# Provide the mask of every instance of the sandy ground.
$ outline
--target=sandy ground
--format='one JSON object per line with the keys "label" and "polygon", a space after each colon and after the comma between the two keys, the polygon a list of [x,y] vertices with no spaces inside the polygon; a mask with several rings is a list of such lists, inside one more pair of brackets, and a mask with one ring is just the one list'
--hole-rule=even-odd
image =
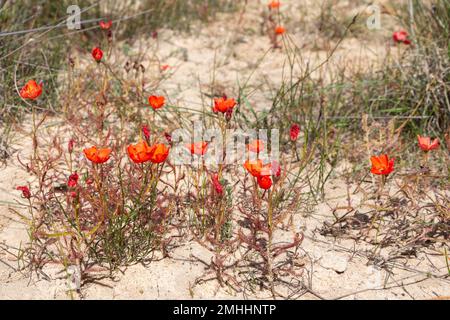
{"label": "sandy ground", "polygon": [[[161,30],[159,34],[159,44],[147,39],[132,43],[132,50],[139,51],[144,45],[149,47],[162,63],[170,65],[171,77],[161,84],[161,90],[176,103],[192,109],[202,107],[201,95],[211,82],[212,70],[216,73],[216,87],[225,88],[229,95],[236,94],[236,80],[245,79],[256,66],[256,62],[262,59],[250,83],[253,87],[267,90],[260,90],[251,97],[251,102],[262,109],[268,106],[271,98],[270,88],[276,87],[285,73],[285,54],[280,50],[266,52],[270,46],[267,36],[261,34],[258,28],[261,23],[261,6],[255,2],[249,5],[241,20],[239,15],[221,15],[208,28],[202,27],[190,35],[176,34],[169,30]],[[325,201],[310,213],[296,213],[294,222],[295,228],[306,235],[301,247],[305,253],[305,270],[302,280],[311,289],[297,299],[430,299],[440,296],[450,296],[450,280],[436,279],[447,272],[443,256],[421,254],[416,258],[403,260],[380,267],[372,265],[367,257],[372,249],[364,244],[348,240],[338,240],[320,235],[319,231],[324,221],[331,221],[331,207],[346,202],[344,182],[335,177],[327,186]],[[209,253],[197,243],[183,243],[172,252],[171,257],[156,261],[147,266],[135,265],[120,271],[114,280],[106,279],[85,286],[75,298],[102,299],[196,299],[270,298],[266,292],[235,292],[226,288],[221,288],[215,280],[193,287],[194,281],[206,271],[204,266],[192,257],[200,257],[207,261]],[[46,266],[41,274],[31,276],[15,271],[18,265],[13,256],[3,249],[8,248],[12,251],[27,241],[26,227],[10,209],[24,210],[18,203],[22,201],[13,187],[30,179],[28,174],[17,165],[16,155],[25,156],[30,144],[29,137],[17,133],[14,148],[18,151],[0,170],[0,267],[0,299],[69,299],[65,275],[58,266]],[[302,49],[304,61],[293,70],[300,73],[303,66],[318,64],[326,58],[327,48],[314,30],[314,18],[320,8],[314,5],[315,1],[306,1],[307,5],[301,6],[295,1],[284,1],[283,12],[292,41]],[[331,65],[346,65],[350,68],[364,67],[378,63],[386,49],[386,30],[380,30],[372,40],[352,37],[344,41],[332,58]],[[346,13],[357,10],[346,1],[340,1],[338,7]]]}

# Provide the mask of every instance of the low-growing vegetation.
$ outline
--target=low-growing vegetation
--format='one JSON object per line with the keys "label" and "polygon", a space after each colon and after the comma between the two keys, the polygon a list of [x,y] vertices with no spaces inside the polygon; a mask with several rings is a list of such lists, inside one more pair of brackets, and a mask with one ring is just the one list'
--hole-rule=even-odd
{"label": "low-growing vegetation", "polygon": [[[319,30],[332,43],[324,59],[315,66],[302,64],[302,50],[292,38],[282,10],[283,1],[270,1],[262,7],[268,50],[285,54],[285,71],[279,85],[268,93],[266,88],[250,85],[250,79],[225,89],[218,86],[221,74],[211,69],[212,79],[205,92],[201,92],[202,105],[192,109],[182,106],[160,86],[176,77],[175,69],[147,49],[127,55],[131,42],[127,39],[140,33],[152,40],[155,48],[160,45],[158,30],[162,27],[189,33],[192,23],[210,24],[216,15],[227,13],[243,15],[248,1],[144,1],[129,10],[111,2],[83,4],[94,21],[79,31],[57,31],[56,27],[65,13],[66,1],[36,3],[22,11],[14,2],[3,4],[0,24],[11,25],[10,36],[0,34],[2,133],[0,158],[18,163],[33,178],[32,183],[17,181],[15,188],[27,210],[10,208],[26,225],[30,241],[15,251],[19,269],[38,272],[48,264],[57,264],[71,277],[73,270],[80,276],[80,286],[68,291],[72,294],[107,275],[112,278],[123,268],[139,263],[149,266],[157,259],[171,259],[173,250],[182,244],[196,242],[209,252],[210,260],[197,259],[207,267],[192,287],[213,280],[237,293],[244,290],[268,292],[272,298],[293,298],[312,290],[303,280],[308,255],[302,247],[305,235],[296,223],[320,204],[327,201],[327,187],[332,179],[342,179],[347,192],[346,203],[331,208],[332,216],[318,229],[321,235],[332,238],[351,239],[371,246],[365,253],[373,264],[384,267],[401,258],[417,256],[421,252],[431,252],[447,262],[450,225],[449,180],[450,121],[450,46],[449,39],[450,5],[445,1],[435,1],[430,5],[415,0],[397,8],[404,28],[392,30],[383,62],[379,67],[353,70],[328,65],[342,42],[353,33],[362,34],[360,14],[341,22],[329,17],[332,6],[324,6]],[[28,124],[23,128],[31,142],[26,154],[16,154],[10,139],[22,120]],[[252,98],[259,93],[272,96],[268,108],[259,108]],[[42,25],[54,25],[47,31],[22,33],[14,28],[32,29]],[[251,79],[260,67],[258,61],[249,74]],[[35,16],[28,11],[37,7],[41,10]]]}

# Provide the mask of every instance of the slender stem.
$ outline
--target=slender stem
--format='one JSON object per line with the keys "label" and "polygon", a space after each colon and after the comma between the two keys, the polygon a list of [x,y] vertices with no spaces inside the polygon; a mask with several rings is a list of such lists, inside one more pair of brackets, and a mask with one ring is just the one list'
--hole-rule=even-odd
{"label": "slender stem", "polygon": [[427,170],[428,169],[429,161],[429,152],[425,152],[424,155],[424,166]]}
{"label": "slender stem", "polygon": [[36,161],[37,159],[37,148],[38,144],[37,137],[36,116],[36,112],[33,104],[32,109],[32,126],[33,124],[32,131],[33,149],[33,160]]}
{"label": "slender stem", "polygon": [[272,190],[269,189],[268,194],[268,234],[267,255],[267,259],[268,275],[269,283],[273,294],[274,290],[273,284],[272,255],[271,250],[272,246],[273,228],[273,205],[272,207],[273,194]]}
{"label": "slender stem", "polygon": [[98,164],[93,164],[94,177],[101,202],[101,206],[102,212],[101,220],[102,222],[105,220],[106,216],[106,203],[105,198],[103,192],[102,183],[103,171],[101,166],[100,169],[100,175],[98,172]]}
{"label": "slender stem", "polygon": [[[423,174],[424,176],[428,174],[429,176],[429,152],[425,152],[424,157],[424,166],[425,172]],[[424,188],[427,189],[428,189],[429,185],[429,178],[428,180],[425,176],[424,178]]]}
{"label": "slender stem", "polygon": [[384,188],[386,181],[386,175],[381,175],[380,180],[378,191],[378,199],[381,199],[383,190],[384,190]]}

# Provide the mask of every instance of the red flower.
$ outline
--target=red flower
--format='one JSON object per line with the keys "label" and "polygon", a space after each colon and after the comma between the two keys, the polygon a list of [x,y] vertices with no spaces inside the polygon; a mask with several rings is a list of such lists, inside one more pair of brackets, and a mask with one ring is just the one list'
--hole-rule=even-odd
{"label": "red flower", "polygon": [[101,164],[109,160],[110,156],[110,154],[112,150],[108,148],[100,149],[99,149],[95,146],[92,147],[87,149],[84,149],[83,151],[87,159],[97,164]]}
{"label": "red flower", "polygon": [[214,99],[214,103],[213,112],[218,113],[216,112],[226,113],[230,110],[232,111],[233,109],[236,105],[237,104],[234,98],[227,99],[226,97],[221,97],[223,98],[216,98]]}
{"label": "red flower", "polygon": [[34,80],[29,80],[25,85],[20,91],[20,96],[24,99],[29,99],[33,100],[38,98],[42,93],[42,85],[37,84]]}
{"label": "red flower", "polygon": [[250,152],[259,153],[263,151],[264,149],[264,142],[261,140],[254,140],[248,144],[247,147]]}
{"label": "red flower", "polygon": [[411,43],[412,42],[408,39],[408,35],[409,36],[407,32],[403,30],[401,30],[393,33],[393,38],[394,42],[398,43],[402,43],[406,45],[410,45]]}
{"label": "red flower", "polygon": [[169,154],[170,149],[163,144],[156,144],[150,147],[150,155],[151,153],[150,161],[153,163],[160,163],[164,162],[167,158]]}
{"label": "red flower", "polygon": [[188,144],[185,144],[189,151],[190,149],[191,154],[201,155],[202,156],[206,153],[208,146],[208,142],[200,141],[200,142]]}
{"label": "red flower", "polygon": [[149,140],[150,136],[150,131],[148,127],[149,126],[144,125],[142,128],[142,132],[146,140]]}
{"label": "red flower", "polygon": [[222,195],[223,193],[223,187],[220,182],[218,176],[219,175],[215,173],[211,175],[211,178],[214,189],[218,195]]}
{"label": "red flower", "polygon": [[164,65],[163,65],[160,67],[161,71],[165,71],[169,69],[170,66],[166,64]]}
{"label": "red flower", "polygon": [[285,28],[281,26],[277,26],[275,29],[275,34],[278,35],[283,35],[286,31],[286,29]]}
{"label": "red flower", "polygon": [[149,145],[144,141],[140,141],[139,143],[135,144],[136,145],[130,144],[127,148],[127,152],[131,160],[135,163],[143,163],[149,161],[151,158],[151,149]]}
{"label": "red flower", "polygon": [[101,29],[106,30],[110,29],[112,25],[112,20],[107,21],[103,21],[103,20],[99,22],[99,25]]}
{"label": "red flower", "polygon": [[165,102],[165,97],[161,96],[155,96],[153,95],[148,98],[150,106],[155,110],[156,110],[164,106]]}
{"label": "red flower", "polygon": [[103,56],[103,51],[98,47],[96,47],[92,49],[92,57],[98,62],[100,62]]}
{"label": "red flower", "polygon": [[68,143],[68,152],[71,153],[73,152],[74,144],[75,143],[73,139],[70,139]]}
{"label": "red flower", "polygon": [[300,131],[300,126],[297,124],[293,124],[290,129],[290,137],[292,141],[296,141],[298,138]]}
{"label": "red flower", "polygon": [[419,134],[418,137],[417,135],[418,139],[419,146],[423,151],[427,152],[438,148],[440,144],[439,139],[437,138],[432,141],[430,137],[421,137]]}
{"label": "red flower", "polygon": [[370,160],[371,160],[372,166],[371,171],[373,174],[380,175],[389,175],[394,169],[394,159],[389,159],[387,155],[383,154],[384,155],[376,156],[372,156]]}
{"label": "red flower", "polygon": [[72,187],[76,187],[78,183],[79,176],[78,176],[77,172],[74,173],[69,176],[68,182],[68,186],[74,188]]}
{"label": "red flower", "polygon": [[31,194],[29,189],[28,186],[18,186],[17,185],[16,190],[22,191],[22,197],[28,199],[32,198],[31,197]]}
{"label": "red flower", "polygon": [[272,185],[272,180],[270,176],[261,176],[257,178],[257,180],[259,187],[265,190],[268,190]]}
{"label": "red flower", "polygon": [[274,10],[274,9],[278,9],[281,5],[280,1],[275,0],[271,1],[268,5],[269,9]]}

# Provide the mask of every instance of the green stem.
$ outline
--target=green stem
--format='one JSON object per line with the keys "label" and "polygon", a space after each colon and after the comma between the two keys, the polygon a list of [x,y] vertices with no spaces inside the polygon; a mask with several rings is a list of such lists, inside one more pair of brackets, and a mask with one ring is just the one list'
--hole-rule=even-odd
{"label": "green stem", "polygon": [[272,294],[274,290],[273,283],[273,269],[272,271],[273,265],[271,249],[272,248],[273,226],[273,206],[272,202],[273,198],[273,194],[272,190],[269,190],[268,197],[268,234],[267,255],[267,261],[268,273],[269,283],[271,288]]}

